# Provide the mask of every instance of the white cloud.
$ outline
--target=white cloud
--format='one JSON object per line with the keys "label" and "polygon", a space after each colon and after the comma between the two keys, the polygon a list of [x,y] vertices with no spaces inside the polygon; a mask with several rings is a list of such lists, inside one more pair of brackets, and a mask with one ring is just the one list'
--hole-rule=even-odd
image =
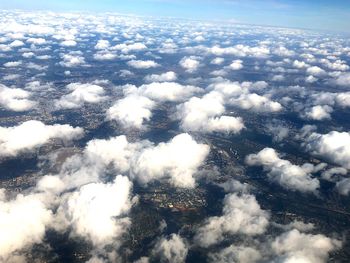
{"label": "white cloud", "polygon": [[152,115],[151,110],[155,107],[155,103],[151,100],[146,97],[131,94],[131,95],[117,101],[113,106],[108,109],[107,114],[107,120],[115,120],[121,123],[125,127],[130,127],[141,128],[144,121],[149,121]]}
{"label": "white cloud", "polygon": [[307,71],[307,74],[315,76],[322,76],[326,74],[326,72],[321,68],[317,66],[313,66],[308,68],[307,67],[306,73]]}
{"label": "white cloud", "polygon": [[319,234],[316,235],[299,233],[299,231],[294,229],[276,238],[272,244],[272,248],[279,257],[279,262],[299,262],[318,263],[327,262],[328,256],[329,253],[341,247],[341,242],[337,240],[329,238]]}
{"label": "white cloud", "polygon": [[214,59],[211,61],[211,64],[217,65],[221,65],[225,60],[225,59],[221,57],[218,57]]}
{"label": "white cloud", "polygon": [[95,45],[95,49],[99,50],[108,49],[110,46],[110,44],[108,40],[98,40],[97,44]]}
{"label": "white cloud", "polygon": [[226,235],[242,234],[249,235],[256,235],[264,233],[269,223],[269,214],[265,211],[261,209],[254,196],[246,194],[240,196],[236,194],[227,194],[224,200],[223,215],[211,217],[206,220],[205,224],[198,229],[195,238],[196,242],[203,247],[207,247],[223,241]]}
{"label": "white cloud", "polygon": [[47,210],[44,204],[37,195],[30,195],[24,196],[20,194],[13,200],[7,200],[4,196],[4,190],[0,188],[0,262],[16,262],[15,258],[16,252],[19,252],[23,249],[31,248],[31,246],[42,242],[45,234],[46,227],[50,222],[52,218],[52,214],[50,210]]}
{"label": "white cloud", "polygon": [[60,62],[60,65],[66,67],[74,67],[85,64],[85,59],[81,55],[71,54],[64,54],[62,55],[63,61]]}
{"label": "white cloud", "polygon": [[262,259],[262,256],[260,252],[254,248],[250,247],[242,246],[238,246],[232,245],[228,247],[221,250],[216,253],[212,253],[209,255],[210,261],[210,262],[223,263],[233,263],[231,262],[240,263],[251,263],[260,262],[258,261]]}
{"label": "white cloud", "polygon": [[15,40],[8,45],[11,47],[20,47],[25,45],[23,41],[19,40]]}
{"label": "white cloud", "polygon": [[146,84],[142,85],[138,88],[132,85],[125,85],[125,94],[138,94],[142,96],[145,96],[153,100],[160,101],[182,101],[196,93],[202,92],[203,90],[197,87],[189,85],[182,85],[178,83],[174,82],[152,82],[154,83]]}
{"label": "white cloud", "polygon": [[71,92],[62,96],[60,99],[55,101],[56,108],[61,109],[70,109],[82,107],[86,103],[96,104],[106,99],[105,94],[103,87],[96,85],[92,84],[72,83],[66,86],[66,89]]}
{"label": "white cloud", "polygon": [[340,86],[350,86],[350,73],[343,73],[341,74],[336,78],[335,83]]}
{"label": "white cloud", "polygon": [[250,56],[253,57],[263,58],[267,57],[270,53],[270,51],[267,47],[263,46],[252,47],[240,44],[235,46],[231,47],[222,48],[218,46],[214,46],[214,47],[208,49],[209,52],[215,55],[221,56],[224,55],[234,55],[240,57]]}
{"label": "white cloud", "polygon": [[156,74],[148,75],[144,78],[146,82],[171,82],[176,80],[177,78],[177,77],[176,73],[172,71],[170,71],[160,74]]}
{"label": "white cloud", "polygon": [[332,107],[331,107],[327,105],[316,105],[318,106],[314,106],[306,112],[306,117],[315,120],[319,120],[330,119],[331,117],[330,112],[331,114],[333,110]]}
{"label": "white cloud", "polygon": [[308,137],[305,143],[306,149],[310,151],[313,154],[321,157],[336,164],[340,165],[347,169],[350,169],[350,133],[346,132],[341,132],[333,131],[327,134],[311,133]]}
{"label": "white cloud", "polygon": [[186,241],[181,237],[177,234],[173,234],[168,238],[170,239],[162,238],[156,243],[156,244],[153,250],[153,254],[159,257],[160,257],[160,262],[165,262],[180,263],[185,262],[188,252],[188,246]]}
{"label": "white cloud", "polygon": [[37,45],[42,45],[47,43],[45,39],[43,38],[28,38],[26,41],[26,42]]}
{"label": "white cloud", "polygon": [[95,60],[103,61],[108,60],[112,60],[118,57],[117,56],[117,55],[113,53],[107,51],[103,51],[101,52],[95,53],[93,57],[94,57]]}
{"label": "white cloud", "polygon": [[307,65],[304,61],[295,60],[293,63],[293,67],[300,69],[303,68],[308,67],[308,63]]}
{"label": "white cloud", "polygon": [[31,151],[40,146],[47,143],[52,139],[59,139],[64,141],[68,141],[79,138],[83,135],[83,129],[79,128],[74,128],[69,125],[61,125],[57,124],[53,125],[46,125],[39,121],[30,120],[32,121],[27,121],[17,126],[11,127],[0,127],[0,156],[15,156],[23,152]]}
{"label": "white cloud", "polygon": [[243,63],[242,65],[243,61],[241,60],[234,60],[229,66],[230,69],[233,70],[239,70],[243,68]]}
{"label": "white cloud", "polygon": [[228,132],[232,132],[237,133],[243,129],[244,125],[242,119],[238,117],[222,116],[225,110],[223,103],[223,98],[221,94],[215,91],[212,91],[201,98],[193,97],[188,101],[178,106],[178,115],[181,120],[181,128],[187,131],[211,132],[215,131]]}
{"label": "white cloud", "polygon": [[119,50],[123,53],[129,53],[131,51],[141,51],[147,49],[147,46],[142,43],[136,43],[128,44],[122,43],[124,44],[119,44],[112,47],[110,48],[113,50]]}
{"label": "white cloud", "polygon": [[4,67],[10,68],[11,67],[17,67],[21,65],[22,65],[22,61],[12,61],[4,63]]}
{"label": "white cloud", "polygon": [[153,68],[161,66],[160,65],[154,61],[150,60],[130,60],[132,61],[128,61],[127,64],[132,67],[138,69],[146,69]]}
{"label": "white cloud", "polygon": [[317,168],[310,164],[305,164],[302,166],[293,165],[292,163],[287,160],[284,160],[280,158],[274,149],[270,148],[265,148],[256,154],[251,154],[246,157],[246,163],[251,166],[263,166],[268,172],[268,177],[270,181],[277,183],[283,187],[287,189],[296,190],[302,192],[315,192],[319,187],[319,182],[316,178],[312,178],[310,174]]}
{"label": "white cloud", "polygon": [[104,183],[93,183],[82,186],[78,191],[66,194],[61,200],[61,204],[58,210],[58,220],[62,220],[62,223],[72,227],[73,234],[84,237],[93,243],[96,247],[103,247],[114,242],[125,232],[130,224],[130,220],[126,215],[132,206],[131,193],[132,184],[127,177],[118,175],[112,183],[102,184]]}
{"label": "white cloud", "polygon": [[197,57],[183,57],[180,61],[179,63],[181,67],[183,67],[187,72],[191,73],[195,72],[198,68],[200,64],[200,62],[195,58]]}
{"label": "white cloud", "polygon": [[237,98],[233,98],[228,102],[232,105],[238,106],[239,107],[243,109],[256,111],[259,112],[277,112],[282,110],[283,108],[281,104],[277,102],[273,101],[266,97],[259,95],[255,93],[251,93],[249,94],[243,94],[239,97]]}
{"label": "white cloud", "polygon": [[26,111],[32,109],[36,104],[35,102],[28,99],[29,98],[31,94],[29,92],[22,89],[16,88],[9,88],[1,84],[0,85],[0,105],[5,108],[9,110],[16,111]]}
{"label": "white cloud", "polygon": [[73,40],[64,40],[66,41],[62,41],[60,44],[61,46],[68,47],[72,47],[77,45],[77,42]]}

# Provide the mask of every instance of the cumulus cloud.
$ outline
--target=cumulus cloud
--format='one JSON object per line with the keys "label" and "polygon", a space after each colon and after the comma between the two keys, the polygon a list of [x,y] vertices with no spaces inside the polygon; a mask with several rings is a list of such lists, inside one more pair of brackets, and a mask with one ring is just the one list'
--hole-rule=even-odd
{"label": "cumulus cloud", "polygon": [[347,169],[350,169],[350,132],[341,132],[333,131],[327,134],[319,134],[315,132],[311,133],[306,140],[304,144],[307,150],[311,151],[312,154],[319,156],[331,162],[342,166]]}
{"label": "cumulus cloud", "polygon": [[61,46],[68,47],[73,47],[77,45],[77,42],[73,40],[64,40],[66,41],[62,41],[60,44]]}
{"label": "cumulus cloud", "polygon": [[137,43],[127,44],[124,43],[116,45],[110,48],[113,50],[119,50],[123,53],[128,53],[132,51],[141,51],[147,49],[147,46],[145,44],[141,43]]}
{"label": "cumulus cloud", "polygon": [[305,262],[316,263],[327,262],[328,257],[329,253],[341,247],[341,242],[337,240],[329,238],[323,235],[319,234],[315,235],[301,233],[295,229],[283,234],[275,239],[271,245],[273,250],[278,256],[279,262]]}
{"label": "cumulus cloud", "polygon": [[132,184],[127,177],[118,175],[112,183],[102,184],[104,183],[93,183],[82,186],[79,190],[64,196],[58,211],[58,220],[62,220],[64,224],[72,227],[73,234],[83,237],[92,242],[95,246],[100,247],[113,243],[113,241],[119,239],[121,235],[125,232],[130,223],[129,219],[126,215],[132,206],[131,193]]}
{"label": "cumulus cloud", "polygon": [[267,47],[263,46],[250,47],[250,46],[240,44],[232,47],[227,47],[223,48],[218,46],[214,46],[214,47],[208,49],[208,52],[218,56],[227,55],[234,55],[239,57],[243,57],[247,56],[263,58],[267,57],[270,53],[270,51]]}
{"label": "cumulus cloud", "polygon": [[61,125],[57,124],[53,125],[46,125],[39,121],[30,120],[32,121],[27,121],[17,126],[11,127],[0,127],[0,157],[15,156],[23,152],[31,151],[47,143],[52,139],[59,139],[65,141],[70,141],[81,137],[83,133],[83,129],[79,128],[75,128],[69,125]]}
{"label": "cumulus cloud", "polygon": [[153,83],[141,85],[138,89],[136,86],[130,85],[125,86],[125,94],[138,94],[149,98],[156,101],[182,101],[196,93],[202,92],[202,89],[191,85],[182,85],[178,83],[174,82],[153,82]]}
{"label": "cumulus cloud", "polygon": [[0,189],[0,261],[5,262],[17,262],[12,260],[15,258],[15,252],[21,252],[22,249],[30,248],[31,246],[42,242],[45,234],[46,229],[52,218],[52,212],[46,208],[40,197],[33,194],[25,196],[21,195],[22,194],[17,195],[15,199],[9,200],[5,199],[4,189]]}
{"label": "cumulus cloud", "polygon": [[178,106],[178,114],[181,120],[181,125],[182,129],[189,131],[196,131],[211,132],[215,131],[228,132],[232,132],[236,133],[242,130],[244,126],[242,119],[238,117],[226,116],[222,116],[225,110],[223,103],[223,98],[221,94],[214,91],[207,94],[201,98],[193,97],[188,101]]}
{"label": "cumulus cloud", "polygon": [[342,74],[341,74],[336,78],[335,83],[340,86],[350,86],[350,73],[344,73]]}
{"label": "cumulus cloud", "polygon": [[241,60],[234,60],[229,66],[230,69],[233,70],[239,70],[243,68],[243,61]]}
{"label": "cumulus cloud", "polygon": [[131,67],[138,69],[146,69],[153,68],[161,66],[160,65],[154,61],[150,60],[132,60],[127,62],[127,64]]}
{"label": "cumulus cloud", "polygon": [[96,104],[106,99],[105,92],[103,87],[96,85],[92,84],[72,83],[68,85],[67,84],[66,88],[70,93],[63,96],[58,100],[55,101],[55,106],[59,109],[70,109],[82,107],[86,103]]}
{"label": "cumulus cloud", "polygon": [[209,256],[210,260],[210,262],[223,263],[230,263],[234,262],[239,263],[251,263],[260,262],[258,261],[262,259],[262,256],[260,252],[256,249],[252,247],[240,246],[230,245],[232,246],[230,246],[219,251],[215,253],[211,253]]}
{"label": "cumulus cloud", "polygon": [[168,142],[163,142],[155,145],[148,141],[141,141],[133,143],[128,142],[125,136],[114,137],[108,140],[94,140],[89,143],[86,149],[86,158],[94,162],[101,162],[105,165],[113,164],[117,170],[128,173],[132,179],[136,179],[142,184],[146,184],[151,181],[166,179],[175,186],[184,187],[195,187],[195,181],[194,175],[205,160],[209,152],[209,146],[196,142],[189,134],[183,133],[174,137]]}
{"label": "cumulus cloud", "polygon": [[84,57],[78,54],[63,54],[62,57],[63,61],[60,62],[60,65],[66,67],[76,67],[80,65],[84,65],[85,64],[85,60]]}
{"label": "cumulus cloud", "polygon": [[176,80],[177,78],[177,77],[176,73],[172,71],[170,71],[160,74],[156,74],[148,75],[144,78],[146,82],[171,82]]}
{"label": "cumulus cloud", "polygon": [[270,148],[265,148],[256,154],[251,154],[246,157],[246,163],[251,166],[263,166],[266,171],[268,171],[267,175],[269,180],[278,184],[287,189],[296,190],[302,192],[315,192],[319,187],[319,182],[316,178],[312,178],[310,173],[312,173],[317,168],[312,165],[307,163],[302,166],[298,166],[293,164],[287,160],[284,160],[280,158],[274,149]]}
{"label": "cumulus cloud", "polygon": [[18,67],[18,66],[22,65],[22,61],[10,61],[8,62],[7,62],[3,64],[4,66],[5,67],[10,68],[14,67]]}
{"label": "cumulus cloud", "polygon": [[160,258],[160,262],[167,262],[178,263],[185,262],[188,252],[188,246],[186,240],[177,234],[172,234],[168,239],[166,238],[161,238],[156,244],[153,250],[153,254],[158,257]]}
{"label": "cumulus cloud", "polygon": [[260,208],[260,206],[253,195],[245,194],[241,195],[233,194],[227,194],[224,200],[223,215],[211,217],[207,219],[203,226],[198,229],[194,240],[201,246],[206,247],[216,244],[224,240],[225,236],[229,235],[233,235],[237,233],[248,235],[256,235],[264,233],[269,223],[269,214]]}
{"label": "cumulus cloud", "polygon": [[312,108],[307,110],[306,115],[307,118],[315,120],[319,120],[330,119],[331,117],[330,113],[331,114],[333,110],[332,107],[331,107],[327,105],[316,105],[318,106],[313,106]]}
{"label": "cumulus cloud", "polygon": [[30,92],[17,88],[9,88],[4,85],[0,84],[0,105],[5,108],[9,110],[16,111],[26,111],[32,109],[36,104],[35,102],[28,99],[31,96]]}
{"label": "cumulus cloud", "polygon": [[314,76],[322,76],[326,74],[325,70],[324,70],[321,68],[317,66],[314,66],[307,68],[306,73]]}
{"label": "cumulus cloud", "polygon": [[187,72],[191,73],[195,72],[198,68],[200,64],[196,57],[185,57],[181,59],[179,63],[181,67],[185,69]]}
{"label": "cumulus cloud", "polygon": [[277,112],[282,110],[283,108],[281,104],[277,102],[271,100],[267,97],[259,95],[255,93],[250,93],[248,94],[243,94],[237,98],[233,98],[228,102],[231,104],[239,107],[243,109],[256,111],[259,112]]}
{"label": "cumulus cloud", "polygon": [[108,109],[107,114],[107,120],[115,120],[122,124],[125,127],[134,127],[140,129],[144,121],[150,120],[152,114],[151,110],[155,107],[155,102],[146,97],[131,94],[131,95],[117,101],[113,106]]}

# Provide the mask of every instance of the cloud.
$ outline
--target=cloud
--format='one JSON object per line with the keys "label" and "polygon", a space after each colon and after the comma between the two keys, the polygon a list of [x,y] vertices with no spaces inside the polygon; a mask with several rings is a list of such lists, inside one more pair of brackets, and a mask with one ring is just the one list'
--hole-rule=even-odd
{"label": "cloud", "polygon": [[191,73],[195,72],[198,68],[200,64],[200,62],[195,58],[197,57],[183,57],[180,61],[179,63],[181,67],[183,67],[187,72]]}
{"label": "cloud", "polygon": [[269,215],[266,211],[262,210],[253,195],[245,194],[241,195],[233,194],[227,194],[224,200],[223,215],[211,217],[207,219],[203,226],[198,229],[194,240],[201,246],[206,247],[216,244],[224,240],[227,235],[241,234],[250,235],[256,235],[264,233],[269,223]]}
{"label": "cloud", "polygon": [[239,70],[243,68],[243,63],[242,65],[243,61],[241,60],[234,60],[229,66],[230,69],[233,70]]}
{"label": "cloud", "polygon": [[110,46],[110,44],[108,40],[98,40],[97,44],[95,45],[95,49],[100,50],[108,49]]}
{"label": "cloud", "polygon": [[67,84],[66,88],[70,93],[63,95],[60,99],[55,101],[56,108],[61,109],[72,109],[82,107],[85,103],[96,104],[106,99],[105,92],[103,87],[96,85],[92,84],[72,83],[68,85]]}
{"label": "cloud", "polygon": [[66,41],[62,41],[60,44],[61,46],[68,47],[73,47],[77,45],[77,42],[73,40],[64,40]]}
{"label": "cloud", "polygon": [[172,71],[170,71],[160,74],[156,74],[148,75],[144,78],[146,82],[171,82],[176,80],[177,78],[177,77],[176,73]]}
{"label": "cloud", "polygon": [[326,72],[321,68],[317,66],[313,66],[308,68],[307,67],[306,73],[314,76],[321,76],[326,75]]}
{"label": "cloud", "polygon": [[327,134],[319,134],[315,132],[311,133],[307,138],[304,144],[307,150],[311,151],[312,154],[319,156],[331,162],[342,166],[347,169],[350,169],[350,133],[346,132],[341,132],[333,131]]}
{"label": "cloud", "polygon": [[27,152],[32,151],[37,148],[47,143],[52,139],[59,139],[63,141],[69,141],[80,138],[83,134],[83,129],[79,128],[74,128],[69,125],[61,125],[57,124],[51,125],[46,125],[39,121],[30,120],[32,121],[27,121],[17,126],[11,127],[0,127],[0,157],[12,156],[16,156],[23,152]]}
{"label": "cloud", "polygon": [[153,68],[161,66],[160,65],[154,61],[150,60],[132,60],[127,62],[127,64],[131,67],[138,69],[146,69]]}
{"label": "cloud", "polygon": [[197,142],[188,134],[184,133],[173,137],[170,141],[161,143],[155,145],[148,141],[141,141],[133,143],[128,142],[125,136],[120,136],[112,138],[108,140],[94,140],[89,142],[85,152],[85,159],[92,163],[101,163],[105,166],[113,164],[118,171],[128,173],[131,178],[137,180],[140,184],[145,184],[155,180],[167,180],[172,184],[179,187],[188,187],[190,188],[195,186],[195,180],[194,175],[205,160],[209,152],[209,146]]}
{"label": "cloud", "polygon": [[249,56],[254,57],[263,58],[267,57],[270,53],[270,51],[267,47],[263,46],[252,47],[240,44],[232,47],[227,47],[223,48],[218,46],[214,46],[214,47],[208,49],[208,52],[218,56],[227,55],[232,55],[240,57],[244,57]]}
{"label": "cloud", "polygon": [[242,119],[238,117],[226,116],[222,116],[225,110],[223,103],[223,98],[221,94],[215,91],[214,91],[207,94],[201,98],[193,97],[188,101],[178,106],[178,115],[181,120],[181,128],[187,131],[196,131],[211,132],[215,131],[226,132],[230,132],[237,133],[243,129],[244,125]]}
{"label": "cloud", "polygon": [[22,61],[10,61],[5,63],[4,62],[4,67],[10,68],[14,67],[18,67],[18,66],[22,65]]}
{"label": "cloud", "polygon": [[63,54],[61,57],[63,58],[63,62],[62,60],[59,64],[64,67],[76,67],[80,65],[84,65],[85,63],[85,59],[81,55],[75,54]]}
{"label": "cloud", "polygon": [[137,43],[127,44],[124,43],[116,45],[110,48],[113,50],[119,50],[123,53],[129,53],[131,51],[139,51],[147,49],[147,46],[142,43]]}
{"label": "cloud", "polygon": [[180,263],[185,262],[188,252],[188,246],[186,240],[185,240],[177,234],[172,234],[168,239],[164,238],[161,238],[156,244],[153,250],[153,254],[159,257],[160,257],[160,262],[165,262]]}
{"label": "cloud", "polygon": [[155,107],[155,102],[154,102],[146,97],[131,94],[131,95],[119,100],[111,107],[107,111],[107,120],[115,120],[122,124],[125,127],[132,127],[140,129],[144,121],[150,120],[152,114],[151,110]]}
{"label": "cloud", "polygon": [[283,187],[287,189],[294,190],[302,192],[315,192],[319,187],[319,182],[316,178],[312,178],[310,174],[317,168],[310,164],[305,164],[302,166],[298,166],[293,164],[287,160],[284,160],[280,158],[274,149],[270,148],[265,148],[256,154],[251,154],[246,157],[246,163],[251,166],[263,166],[268,172],[268,179],[273,182],[277,183]]}
{"label": "cloud", "polygon": [[68,226],[72,227],[72,234],[83,237],[92,242],[95,247],[103,247],[120,238],[130,224],[130,219],[126,216],[132,206],[131,193],[132,184],[127,177],[118,175],[112,183],[93,183],[82,186],[78,191],[66,194],[62,199],[61,204],[57,211],[58,215],[58,220],[62,220]]}
{"label": "cloud", "polygon": [[1,196],[0,199],[0,261],[5,262],[17,262],[10,260],[16,258],[16,253],[31,246],[42,242],[44,237],[47,226],[52,221],[52,214],[50,210],[46,209],[45,205],[40,199],[40,197],[33,194],[25,196],[21,195],[22,194],[17,195],[15,199],[9,200],[5,199],[4,189],[0,189]]}
{"label": "cloud", "polygon": [[209,254],[210,262],[223,263],[230,263],[234,262],[239,263],[252,263],[259,262],[262,258],[262,256],[260,252],[254,248],[251,247],[241,246],[232,245],[219,251],[218,252]]}
{"label": "cloud", "polygon": [[237,98],[233,98],[228,102],[232,105],[238,106],[239,107],[243,109],[256,111],[259,112],[277,112],[282,110],[283,108],[281,104],[277,102],[273,101],[266,97],[259,95],[255,93],[251,93],[249,94],[243,94],[239,97]]}
{"label": "cloud", "polygon": [[169,181],[174,185],[178,187],[195,187],[195,180],[193,175],[203,163],[209,152],[209,146],[202,144],[196,142],[189,134],[184,133],[176,136],[166,143],[161,143],[155,146],[147,147],[138,154],[137,157],[132,160],[132,166],[131,175],[142,183],[147,183],[150,181],[164,178],[169,178]]}
{"label": "cloud", "polygon": [[336,84],[340,86],[350,86],[350,74],[349,72],[347,73],[343,73],[338,76],[335,81]]}
{"label": "cloud", "polygon": [[117,55],[108,51],[101,51],[96,53],[95,53],[93,57],[94,57],[95,60],[103,61],[112,60],[118,57],[117,56]]}
{"label": "cloud", "polygon": [[333,111],[332,107],[331,107],[327,105],[316,105],[318,106],[314,106],[306,112],[306,117],[310,119],[316,120],[320,120],[329,119],[331,118],[330,112],[331,114]]}
{"label": "cloud", "polygon": [[350,178],[344,178],[340,180],[336,183],[336,188],[340,194],[348,196],[350,192]]}
{"label": "cloud", "polygon": [[337,240],[329,238],[319,234],[315,235],[301,233],[295,229],[281,235],[274,240],[271,246],[275,253],[279,256],[277,262],[305,262],[316,263],[327,262],[328,256],[329,253],[341,247],[341,242]]}
{"label": "cloud", "polygon": [[19,111],[26,111],[32,109],[36,104],[35,102],[28,99],[30,97],[31,93],[22,89],[16,88],[9,88],[4,85],[0,84],[0,105],[5,108],[9,110],[21,112]]}
{"label": "cloud", "polygon": [[182,85],[178,83],[174,82],[154,82],[149,84],[144,84],[137,88],[136,86],[130,85],[125,85],[125,92],[128,96],[128,94],[139,94],[140,96],[144,96],[156,101],[162,101],[160,102],[169,101],[181,101],[191,96],[195,93],[199,93],[203,91],[202,89],[194,86],[188,85]]}

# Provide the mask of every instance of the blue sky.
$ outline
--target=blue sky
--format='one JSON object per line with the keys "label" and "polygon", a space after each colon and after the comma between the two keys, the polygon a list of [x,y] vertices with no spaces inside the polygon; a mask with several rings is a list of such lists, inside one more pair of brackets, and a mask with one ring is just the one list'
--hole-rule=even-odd
{"label": "blue sky", "polygon": [[7,9],[17,8],[18,9],[41,9],[59,11],[77,10],[94,11],[113,11],[122,13],[151,16],[168,16],[199,19],[220,20],[230,20],[242,23],[280,26],[310,28],[343,31],[350,31],[350,0],[251,0],[127,0],[123,1],[115,0],[0,0],[0,7]]}

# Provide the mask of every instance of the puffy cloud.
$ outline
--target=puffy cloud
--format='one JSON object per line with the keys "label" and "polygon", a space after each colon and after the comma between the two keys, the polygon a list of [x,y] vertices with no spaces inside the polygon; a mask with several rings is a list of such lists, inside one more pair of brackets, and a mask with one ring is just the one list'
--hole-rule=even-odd
{"label": "puffy cloud", "polygon": [[215,55],[221,56],[224,55],[234,55],[240,57],[250,56],[253,57],[258,57],[262,58],[266,57],[270,54],[270,50],[267,47],[263,46],[252,47],[240,44],[235,46],[222,48],[218,46],[214,46],[214,47],[208,49],[209,52]]}
{"label": "puffy cloud", "polygon": [[319,134],[314,132],[310,134],[304,144],[307,150],[311,151],[313,154],[321,157],[336,164],[338,164],[346,168],[346,169],[350,169],[350,133],[346,132],[341,132],[333,131],[327,134]]}
{"label": "puffy cloud", "polygon": [[131,51],[139,51],[147,49],[147,46],[142,43],[137,43],[127,44],[124,43],[116,45],[110,48],[113,50],[119,50],[123,53],[129,53]]}
{"label": "puffy cloud", "polygon": [[313,66],[306,69],[308,70],[306,70],[307,74],[309,74],[315,76],[322,76],[326,74],[326,72],[321,68],[317,66]]}
{"label": "puffy cloud", "polygon": [[181,59],[179,63],[181,67],[183,67],[187,72],[191,73],[195,72],[198,68],[200,64],[200,62],[195,58],[197,57],[185,57]]}
{"label": "puffy cloud", "polygon": [[60,44],[61,46],[68,47],[72,47],[77,45],[77,42],[73,40],[64,40],[66,41],[62,41]]}
{"label": "puffy cloud", "polygon": [[350,73],[343,73],[341,74],[336,78],[335,83],[340,86],[350,86]]}
{"label": "puffy cloud", "polygon": [[117,101],[113,106],[108,109],[107,114],[107,120],[115,120],[121,123],[125,127],[130,127],[141,128],[144,121],[150,119],[152,115],[151,110],[155,107],[155,103],[151,100],[145,97],[132,94],[122,99]]}
{"label": "puffy cloud", "polygon": [[314,106],[306,112],[306,117],[315,120],[319,120],[330,119],[331,117],[330,113],[333,111],[332,107],[331,107],[327,105],[316,105],[318,106]]}
{"label": "puffy cloud", "polygon": [[342,179],[336,183],[336,188],[340,194],[345,195],[349,195],[350,191],[350,178],[345,178],[343,179]]}
{"label": "puffy cloud", "polygon": [[184,133],[176,136],[166,143],[161,143],[153,147],[147,147],[138,154],[137,158],[132,161],[132,166],[131,175],[136,178],[143,184],[155,179],[160,179],[168,176],[170,181],[173,185],[180,187],[194,187],[195,181],[193,175],[202,164],[209,153],[209,147],[204,144],[197,143],[189,134]]}
{"label": "puffy cloud", "polygon": [[61,125],[57,124],[53,125],[46,125],[39,121],[30,120],[32,121],[27,121],[17,126],[11,127],[0,127],[0,156],[15,156],[23,152],[31,151],[36,148],[42,145],[48,143],[52,139],[59,139],[64,141],[68,141],[79,138],[83,135],[83,129],[79,128],[75,128],[69,125]]}
{"label": "puffy cloud", "polygon": [[224,240],[226,234],[233,235],[237,233],[248,235],[256,235],[264,233],[269,223],[269,214],[260,208],[260,206],[253,195],[245,194],[241,195],[233,194],[227,194],[224,200],[223,215],[211,217],[206,220],[205,224],[198,229],[194,240],[201,246],[206,247],[216,244]]}
{"label": "puffy cloud", "polygon": [[88,143],[85,153],[86,159],[90,160],[94,163],[101,162],[106,166],[110,164],[114,165],[116,169],[122,172],[129,172],[130,177],[137,180],[142,184],[146,184],[151,181],[166,179],[175,186],[184,187],[194,187],[195,183],[194,175],[205,160],[209,152],[209,146],[197,142],[188,134],[183,133],[174,137],[168,142],[154,145],[148,141],[142,141],[133,143],[129,143],[124,135],[106,140],[94,140]]}
{"label": "puffy cloud", "polygon": [[41,45],[46,44],[46,40],[43,38],[30,38],[26,40],[26,42],[37,45]]}
{"label": "puffy cloud", "polygon": [[79,190],[65,195],[58,210],[58,220],[62,220],[64,224],[72,227],[73,234],[84,237],[92,242],[96,247],[103,247],[114,242],[125,232],[130,223],[129,219],[126,215],[132,206],[131,193],[132,184],[127,177],[118,175],[112,183],[102,184],[104,183],[93,183],[82,186]]}
{"label": "puffy cloud", "polygon": [[103,52],[99,52],[93,55],[94,59],[101,61],[109,60],[113,60],[113,59],[117,58],[117,55],[113,53],[106,51],[101,51]]}
{"label": "puffy cloud", "polygon": [[98,40],[97,44],[95,45],[95,49],[99,50],[108,49],[110,46],[110,44],[108,40]]}
{"label": "puffy cloud", "polygon": [[283,108],[281,104],[277,102],[273,101],[268,98],[264,96],[259,95],[255,93],[250,93],[248,94],[243,94],[239,97],[237,98],[233,98],[228,102],[231,104],[239,107],[243,109],[251,110],[259,112],[277,112],[282,110]]}
{"label": "puffy cloud", "polygon": [[23,41],[19,40],[15,40],[8,45],[11,47],[20,47],[25,45]]}
{"label": "puffy cloud", "polygon": [[268,130],[273,136],[273,141],[278,142],[282,142],[289,134],[289,129],[281,124],[275,123],[277,122],[273,122],[271,123],[270,123],[266,126]]}
{"label": "puffy cloud", "polygon": [[220,116],[225,110],[223,103],[223,98],[221,94],[214,91],[207,94],[201,98],[193,97],[188,101],[178,106],[178,114],[181,119],[181,125],[182,129],[189,131],[197,131],[210,132],[217,131],[232,132],[236,133],[243,129],[244,125],[242,119],[238,117],[226,116]]}
{"label": "puffy cloud", "polygon": [[291,50],[289,50],[285,47],[283,46],[279,46],[279,47],[274,49],[273,53],[276,55],[283,57],[289,57],[295,55],[295,52]]}
{"label": "puffy cloud", "polygon": [[153,100],[160,101],[182,101],[196,93],[202,92],[202,89],[194,86],[188,85],[182,85],[178,83],[174,82],[152,82],[154,83],[146,84],[142,85],[138,88],[132,85],[125,86],[126,90],[125,91],[126,94],[138,94],[142,96],[145,96]]}
{"label": "puffy cloud", "polygon": [[70,109],[82,107],[86,103],[96,104],[106,99],[104,95],[105,91],[104,91],[103,87],[96,85],[92,84],[72,83],[68,85],[67,84],[66,89],[71,92],[63,96],[58,100],[55,101],[55,106],[59,109]]}
{"label": "puffy cloud", "polygon": [[153,68],[161,66],[160,65],[154,61],[150,60],[130,60],[132,61],[128,61],[127,64],[132,67],[138,69],[146,69]]}
{"label": "puffy cloud", "polygon": [[243,61],[241,60],[234,60],[229,66],[230,69],[233,70],[239,70],[243,68],[243,63],[242,65]]}
{"label": "puffy cloud", "polygon": [[144,78],[146,82],[171,82],[176,80],[177,78],[177,77],[176,73],[172,71],[170,71],[160,74],[156,74],[148,75]]}
{"label": "puffy cloud", "polygon": [[4,85],[0,84],[0,105],[5,108],[9,110],[16,111],[26,111],[32,109],[36,104],[35,102],[28,99],[29,98],[31,94],[29,92],[22,89],[16,88],[9,88]]}
{"label": "puffy cloud", "polygon": [[298,230],[295,229],[281,235],[274,240],[271,246],[274,251],[278,256],[278,262],[301,262],[316,263],[327,262],[328,256],[329,253],[341,247],[341,242],[337,240],[329,238],[323,235],[318,234],[316,235],[300,233]]}
{"label": "puffy cloud", "polygon": [[64,54],[62,55],[63,61],[60,62],[60,65],[66,67],[74,67],[85,64],[85,59],[81,55],[75,54]]}
{"label": "puffy cloud", "polygon": [[173,234],[168,238],[170,239],[162,238],[161,238],[156,244],[153,250],[153,254],[159,257],[160,257],[160,262],[167,262],[178,263],[185,262],[188,253],[188,249],[187,242],[181,237],[177,234]]}
{"label": "puffy cloud", "polygon": [[300,69],[303,68],[308,67],[308,63],[307,65],[304,61],[295,60],[293,63],[293,67]]}
{"label": "puffy cloud", "polygon": [[13,67],[17,67],[21,65],[22,65],[22,61],[12,61],[4,63],[4,67],[10,68]]}
{"label": "puffy cloud", "polygon": [[234,262],[239,263],[253,263],[257,262],[262,259],[262,256],[260,252],[254,248],[250,247],[242,246],[238,246],[232,245],[228,247],[221,250],[216,253],[209,254],[210,262],[225,263],[230,263]]}
{"label": "puffy cloud", "polygon": [[46,209],[44,203],[40,200],[41,198],[33,194],[31,195],[24,196],[20,194],[13,200],[6,200],[3,189],[0,189],[0,262],[17,262],[15,259],[15,252],[21,252],[21,250],[29,248],[35,244],[41,243],[43,240],[47,226],[52,221],[52,214],[50,210]]}
{"label": "puffy cloud", "polygon": [[280,158],[274,149],[270,148],[265,148],[256,154],[251,154],[246,157],[246,163],[251,166],[263,166],[268,172],[268,177],[270,181],[277,183],[283,187],[287,189],[296,190],[302,192],[316,192],[317,188],[319,188],[319,182],[316,178],[312,178],[310,174],[312,172],[317,168],[310,164],[305,164],[302,166],[293,165],[292,163],[287,160],[284,160]]}
{"label": "puffy cloud", "polygon": [[225,60],[225,59],[221,57],[218,57],[214,59],[211,61],[211,64],[217,65],[221,65]]}

